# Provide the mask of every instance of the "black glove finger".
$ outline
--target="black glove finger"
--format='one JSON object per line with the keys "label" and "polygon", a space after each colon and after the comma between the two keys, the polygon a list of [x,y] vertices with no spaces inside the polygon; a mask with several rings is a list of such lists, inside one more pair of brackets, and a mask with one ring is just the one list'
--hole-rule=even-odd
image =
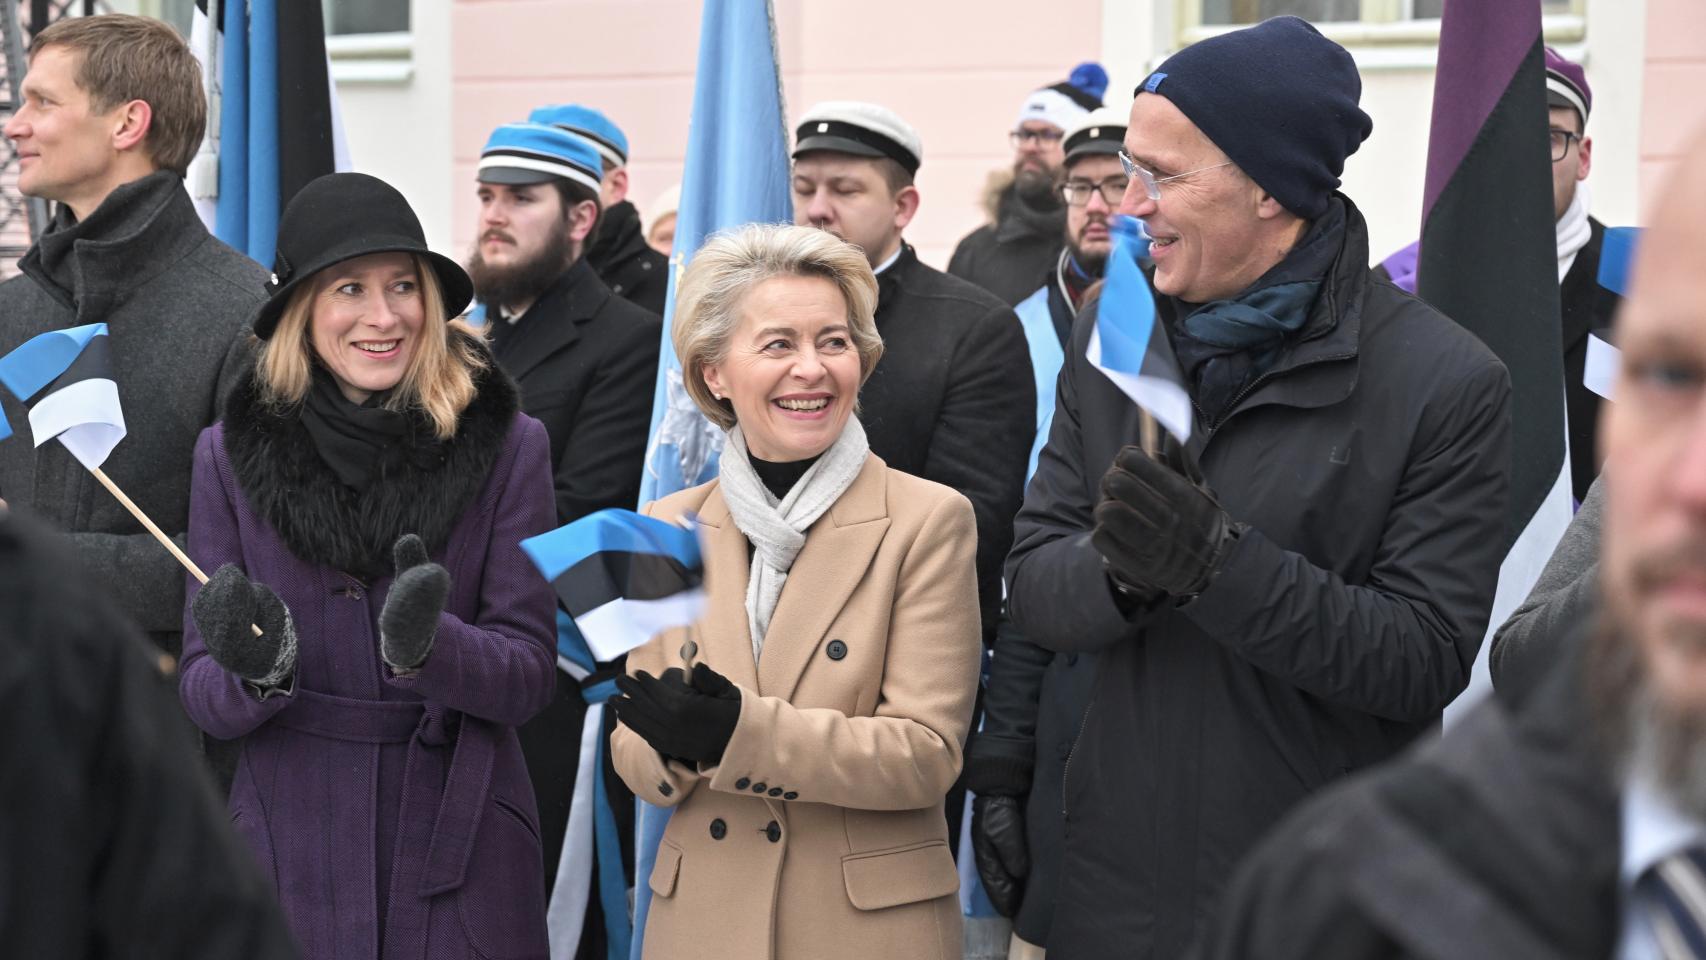
{"label": "black glove finger", "polygon": [[1153,540],[1153,533],[1130,506],[1118,500],[1104,500],[1092,510],[1093,525],[1090,539],[1093,547],[1112,563],[1129,565],[1138,563],[1147,541]]}
{"label": "black glove finger", "polygon": [[739,698],[738,689],[724,676],[701,661],[695,664],[691,676],[691,684],[694,689],[706,695],[725,698]]}
{"label": "black glove finger", "polygon": [[419,536],[413,533],[408,533],[400,537],[394,544],[393,551],[395,570],[398,575],[409,569],[429,562],[429,557],[423,542]]}
{"label": "black glove finger", "polygon": [[450,590],[450,578],[447,570],[438,564],[429,562],[404,569],[394,580],[384,602],[379,619],[383,660],[395,669],[414,669],[423,664],[429,655]]}
{"label": "black glove finger", "polygon": [[632,701],[618,699],[610,701],[619,721],[639,736],[656,751],[668,753],[661,745],[668,742],[668,726]]}
{"label": "black glove finger", "polygon": [[230,632],[229,624],[237,619],[254,617],[254,599],[250,581],[234,564],[228,563],[223,565],[201,586],[192,602],[192,614],[204,636],[210,633],[224,634]]}
{"label": "black glove finger", "polygon": [[687,675],[681,667],[668,667],[657,679],[659,685],[679,691],[685,691],[690,689]]}
{"label": "black glove finger", "polygon": [[644,703],[655,707],[656,703],[651,691],[651,685],[656,680],[644,671],[639,671],[636,676],[618,675],[615,679],[615,683],[618,689],[631,700]]}
{"label": "black glove finger", "polygon": [[1024,805],[1017,797],[1000,795],[991,797],[984,816],[984,832],[990,839],[1010,875],[1021,880],[1027,877],[1030,869]]}
{"label": "black glove finger", "polygon": [[1100,486],[1104,501],[1116,501],[1130,508],[1132,515],[1150,535],[1157,535],[1166,531],[1172,524],[1174,507],[1166,494],[1140,478],[1120,468],[1114,468],[1104,475]]}

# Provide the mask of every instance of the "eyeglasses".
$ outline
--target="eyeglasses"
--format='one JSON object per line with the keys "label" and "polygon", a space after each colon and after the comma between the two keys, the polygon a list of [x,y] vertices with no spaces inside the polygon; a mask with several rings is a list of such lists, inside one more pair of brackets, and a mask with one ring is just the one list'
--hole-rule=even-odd
{"label": "eyeglasses", "polygon": [[1138,165],[1125,151],[1121,150],[1118,155],[1128,177],[1134,177],[1141,181],[1149,199],[1156,201],[1161,200],[1160,184],[1178,180],[1192,175],[1232,164],[1231,160],[1199,168],[1172,176],[1157,178],[1154,173]]}
{"label": "eyeglasses", "polygon": [[1130,180],[1129,176],[1109,176],[1098,182],[1082,179],[1067,180],[1059,186],[1059,193],[1066,204],[1076,207],[1087,205],[1093,192],[1099,193],[1103,201],[1110,207],[1117,207],[1128,187]]}
{"label": "eyeglasses", "polygon": [[1057,129],[1040,130],[1036,129],[1017,129],[1009,132],[1009,139],[1012,146],[1016,148],[1029,144],[1052,144],[1060,141],[1064,137],[1064,132]]}
{"label": "eyeglasses", "polygon": [[1551,158],[1554,163],[1561,161],[1567,156],[1572,140],[1579,142],[1582,140],[1582,136],[1571,131],[1553,128],[1549,130],[1551,150]]}

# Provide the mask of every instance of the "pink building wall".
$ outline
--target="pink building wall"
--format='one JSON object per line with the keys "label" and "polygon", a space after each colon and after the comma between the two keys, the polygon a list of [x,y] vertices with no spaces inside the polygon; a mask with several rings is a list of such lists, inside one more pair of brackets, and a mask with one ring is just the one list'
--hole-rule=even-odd
{"label": "pink building wall", "polygon": [[[907,236],[927,262],[944,267],[956,239],[982,222],[981,196],[988,173],[1011,162],[1006,136],[1028,91],[1063,78],[1080,61],[1096,58],[1101,47],[1101,0],[1058,0],[1043,9],[1026,0],[776,0],[777,33],[790,123],[819,99],[859,99],[880,102],[894,109],[921,132],[925,156],[918,180],[924,202]],[[473,173],[481,144],[494,125],[524,118],[531,106],[574,100],[603,108],[627,133],[632,147],[630,198],[641,208],[679,179],[690,112],[701,4],[694,0],[456,0],[452,12],[453,234],[458,251],[472,239],[474,227]]]}
{"label": "pink building wall", "polygon": [[1658,202],[1665,178],[1693,137],[1706,127],[1706,34],[1706,3],[1701,0],[1647,0],[1647,24],[1641,126],[1640,201],[1644,210]]}

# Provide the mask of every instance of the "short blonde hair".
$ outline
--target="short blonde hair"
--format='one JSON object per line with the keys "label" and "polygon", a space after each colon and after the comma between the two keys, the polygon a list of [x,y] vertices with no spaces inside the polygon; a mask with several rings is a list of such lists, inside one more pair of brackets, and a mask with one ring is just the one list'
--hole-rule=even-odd
{"label": "short blonde hair", "polygon": [[[436,436],[443,441],[455,436],[461,415],[477,394],[473,375],[489,365],[478,331],[460,319],[449,318],[436,273],[423,256],[411,255],[422,295],[424,313],[420,337],[401,381],[385,404],[388,409],[402,411],[418,406],[434,424]],[[256,368],[264,399],[277,406],[292,407],[302,402],[310,387],[314,348],[311,341],[312,302],[316,286],[312,277],[299,284],[290,295],[273,335],[263,343]]]}
{"label": "short blonde hair", "polygon": [[849,332],[861,366],[860,386],[870,377],[884,350],[874,319],[879,287],[863,251],[822,230],[790,225],[754,224],[716,234],[693,256],[680,281],[672,337],[687,391],[706,417],[726,431],[737,423],[731,402],[715,398],[704,378],[703,368],[725,360],[744,296],[761,282],[779,276],[821,277],[836,284],[846,304]]}

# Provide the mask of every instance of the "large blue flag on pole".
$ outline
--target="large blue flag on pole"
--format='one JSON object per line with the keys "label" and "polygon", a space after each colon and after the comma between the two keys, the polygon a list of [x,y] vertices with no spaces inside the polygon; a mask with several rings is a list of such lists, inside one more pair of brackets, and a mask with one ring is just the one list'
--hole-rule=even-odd
{"label": "large blue flag on pole", "polygon": [[[698,411],[684,389],[671,337],[680,274],[707,237],[719,231],[754,222],[792,222],[788,136],[775,37],[773,8],[769,0],[706,0],[703,7],[695,88],[656,385],[651,430],[641,489],[642,503],[714,478],[722,436]],[[638,801],[635,901],[631,958],[640,960],[650,898],[649,877],[669,812]]]}
{"label": "large blue flag on pole", "polygon": [[663,330],[650,436],[641,491],[642,503],[713,478],[722,435],[701,416],[685,391],[671,341],[676,292],[682,271],[705,240],[716,232],[754,222],[792,222],[788,137],[775,42],[773,11],[768,0],[707,0],[703,9],[697,74]]}

